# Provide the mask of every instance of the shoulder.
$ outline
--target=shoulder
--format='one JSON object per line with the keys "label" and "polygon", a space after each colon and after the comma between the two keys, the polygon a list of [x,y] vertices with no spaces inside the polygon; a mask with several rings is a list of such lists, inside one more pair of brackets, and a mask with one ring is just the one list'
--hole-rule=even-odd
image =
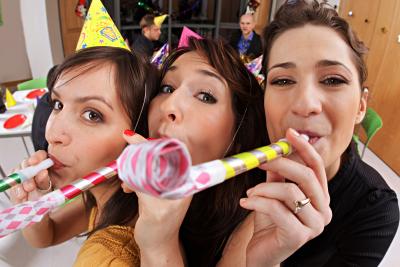
{"label": "shoulder", "polygon": [[240,30],[234,30],[231,35],[231,36],[230,40],[232,41],[239,40],[241,36],[241,34],[242,34]]}
{"label": "shoulder", "polygon": [[332,208],[334,213],[337,217],[335,221],[339,219],[345,221],[348,226],[348,230],[358,235],[363,231],[367,231],[370,233],[386,233],[390,240],[396,232],[399,221],[399,207],[396,193],[389,187],[382,176],[373,168],[361,160],[358,155],[353,153],[352,157],[354,161],[351,168],[341,174],[339,178],[346,182],[336,188],[333,198]]}
{"label": "shoulder", "polygon": [[97,231],[87,239],[80,250],[76,261],[75,266],[99,266],[100,264],[106,266],[112,265],[119,266],[140,266],[139,249],[134,239],[134,228],[127,226],[111,226]]}
{"label": "shoulder", "polygon": [[254,36],[253,34],[253,38],[258,40],[261,41],[261,36],[254,31],[253,30]]}

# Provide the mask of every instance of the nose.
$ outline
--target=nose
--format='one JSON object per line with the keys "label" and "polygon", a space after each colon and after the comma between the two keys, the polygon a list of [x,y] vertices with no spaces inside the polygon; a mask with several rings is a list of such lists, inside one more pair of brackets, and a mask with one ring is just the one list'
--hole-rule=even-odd
{"label": "nose", "polygon": [[167,95],[163,100],[160,105],[160,109],[162,113],[162,117],[169,122],[174,123],[178,123],[182,121],[183,117],[182,106],[182,102],[183,100],[181,95],[180,94],[179,90],[176,90],[172,93]]}
{"label": "nose", "polygon": [[48,121],[46,127],[45,137],[49,144],[53,145],[62,146],[67,146],[71,141],[71,136],[67,127],[69,127],[67,118],[63,118],[62,111],[57,114],[53,112],[50,116]]}
{"label": "nose", "polygon": [[293,98],[292,107],[292,112],[297,115],[303,117],[307,117],[311,116],[316,115],[322,112],[322,104],[321,95],[319,91],[317,86],[310,84],[304,85],[294,90],[295,94]]}

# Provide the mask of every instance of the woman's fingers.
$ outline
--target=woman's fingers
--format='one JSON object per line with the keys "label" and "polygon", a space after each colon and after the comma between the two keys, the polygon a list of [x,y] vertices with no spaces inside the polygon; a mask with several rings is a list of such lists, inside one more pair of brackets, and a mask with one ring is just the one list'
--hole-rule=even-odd
{"label": "woman's fingers", "polygon": [[52,183],[49,175],[48,170],[42,170],[35,176],[34,180],[36,183],[36,187],[42,190],[47,190],[50,188],[51,188]]}
{"label": "woman's fingers", "polygon": [[124,182],[122,182],[121,185],[122,188],[125,193],[131,193],[135,191],[133,190]]}
{"label": "woman's fingers", "polygon": [[276,199],[272,199],[258,196],[255,195],[248,198],[240,200],[240,205],[244,208],[258,212],[259,214],[256,213],[256,217],[261,215],[267,217],[271,225],[265,225],[265,219],[264,217],[262,225],[258,226],[257,217],[255,220],[255,225],[254,234],[260,231],[266,231],[269,229],[277,229],[274,227],[278,227],[280,235],[279,239],[283,240],[287,240],[294,236],[298,238],[300,234],[305,235],[301,237],[302,241],[311,239],[312,236],[308,227],[304,226],[288,208],[280,201]]}
{"label": "woman's fingers", "polygon": [[17,185],[16,185],[7,191],[9,193],[11,202],[14,204],[17,204],[28,200],[28,193],[26,192],[21,184]]}
{"label": "woman's fingers", "polygon": [[[280,202],[285,205],[287,209],[299,219],[301,223],[309,228],[313,229],[317,232],[320,233],[328,222],[320,212],[314,208],[312,201],[304,206],[299,210],[297,214],[294,214],[296,207],[296,201],[301,201],[306,199],[306,197],[299,187],[293,183],[262,183],[248,191],[249,197],[259,197],[269,199],[274,199]],[[320,220],[322,216],[323,220]]]}
{"label": "woman's fingers", "polygon": [[[294,186],[299,187],[306,197],[310,198],[313,204],[319,211],[323,211],[329,203],[329,198],[325,195],[322,187],[318,181],[313,171],[309,168],[305,166],[286,158],[280,158],[271,162],[266,165],[266,169],[271,172],[276,173],[295,183]],[[292,186],[290,182],[282,183],[282,186],[285,186],[290,189]]]}
{"label": "woman's fingers", "polygon": [[316,176],[326,195],[329,196],[329,193],[327,185],[327,180],[324,163],[321,157],[315,149],[310,143],[300,136],[298,134],[294,129],[288,129],[286,136],[287,140],[291,143],[295,151],[295,153],[299,155],[301,159],[305,164],[307,166],[313,170]]}
{"label": "woman's fingers", "polygon": [[147,141],[147,139],[140,135],[136,133],[133,135],[128,135],[124,133],[123,136],[127,143],[129,144],[133,144],[142,142]]}
{"label": "woman's fingers", "polygon": [[[18,203],[29,200],[33,196],[33,198],[38,197],[43,194],[38,192],[34,194],[36,196],[30,194],[34,192],[39,188],[45,190],[49,188],[50,183],[50,179],[48,174],[48,170],[42,170],[32,179],[25,181],[21,184],[15,186],[8,191],[10,193],[10,197],[13,203]],[[16,172],[21,169],[28,168],[26,167],[37,165],[48,157],[48,155],[46,151],[41,150],[34,153],[29,158],[22,161],[19,167],[12,171]]]}

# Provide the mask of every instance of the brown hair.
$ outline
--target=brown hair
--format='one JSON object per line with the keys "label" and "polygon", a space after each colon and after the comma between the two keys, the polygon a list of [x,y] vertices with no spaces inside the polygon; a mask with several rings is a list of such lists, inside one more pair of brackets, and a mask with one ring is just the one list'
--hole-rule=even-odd
{"label": "brown hair", "polygon": [[[184,246],[189,266],[214,266],[219,259],[229,236],[239,223],[243,221],[250,212],[239,207],[239,199],[246,195],[246,190],[265,180],[265,174],[259,170],[253,170],[195,195],[194,196],[180,231],[180,236]],[[163,66],[161,74],[161,80],[175,61],[183,54],[194,51],[205,58],[208,62],[226,81],[231,92],[233,112],[235,119],[235,128],[236,134],[227,154],[230,155],[256,148],[268,143],[263,105],[263,92],[254,76],[247,70],[234,49],[224,44],[221,40],[217,41],[206,39],[199,40],[191,38],[189,42],[189,47],[179,48],[170,54]]]}
{"label": "brown hair", "polygon": [[308,24],[321,26],[325,26],[332,29],[338,33],[349,46],[351,48],[356,67],[359,75],[359,81],[361,88],[367,77],[367,69],[363,58],[368,50],[364,43],[359,40],[348,24],[343,18],[339,17],[338,13],[330,6],[326,3],[320,3],[315,0],[310,1],[302,0],[287,0],[279,9],[276,14],[273,21],[265,28],[264,35],[264,42],[265,44],[263,56],[263,73],[266,74],[271,48],[275,40],[283,33],[288,30],[301,27]]}
{"label": "brown hair", "polygon": [[142,30],[146,27],[151,27],[149,26],[155,25],[154,22],[154,17],[155,19],[154,15],[148,14],[144,16],[143,16],[139,23],[140,27]]}
{"label": "brown hair", "polygon": [[[157,86],[155,76],[157,71],[142,57],[125,49],[112,47],[94,47],[81,50],[69,57],[55,69],[48,83],[51,92],[60,76],[72,70],[79,70],[79,74],[71,79],[84,74],[89,70],[101,67],[107,64],[112,64],[115,71],[114,81],[119,99],[124,109],[131,120],[131,128],[137,126],[135,131],[144,136],[148,136],[147,117],[148,105]],[[99,223],[96,227],[90,234],[109,225],[124,225],[131,221],[138,212],[138,207],[136,194],[126,194],[120,187],[111,197],[105,205]],[[96,205],[96,201],[93,195],[87,190],[84,194],[85,205],[88,212]],[[119,183],[119,179],[112,179],[107,183]]]}

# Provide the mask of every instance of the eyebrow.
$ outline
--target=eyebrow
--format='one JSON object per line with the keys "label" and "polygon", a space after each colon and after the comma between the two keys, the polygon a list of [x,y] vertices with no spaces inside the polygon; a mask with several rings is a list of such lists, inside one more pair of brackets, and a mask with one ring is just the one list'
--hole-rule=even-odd
{"label": "eyebrow", "polygon": [[[317,68],[322,67],[336,66],[340,66],[344,68],[350,73],[351,73],[350,69],[345,65],[342,63],[338,61],[332,60],[320,60],[316,65]],[[283,68],[287,69],[291,68],[295,68],[296,66],[297,65],[292,62],[283,62],[285,63],[280,63],[273,66],[266,71],[268,72],[275,68]]]}
{"label": "eyebrow", "polygon": [[338,61],[332,60],[323,60],[319,61],[316,65],[316,67],[320,67],[337,66],[342,66],[344,68],[351,74],[351,72],[349,68],[345,65],[342,63]]}
{"label": "eyebrow", "polygon": [[267,72],[270,72],[272,69],[277,68],[283,68],[287,69],[291,68],[295,68],[297,66],[294,63],[290,62],[283,62],[285,63],[280,63],[272,66],[272,67],[267,70]]}
{"label": "eyebrow", "polygon": [[212,77],[218,79],[221,83],[225,84],[224,80],[218,75],[216,73],[206,70],[200,70],[197,72],[204,74],[204,75]]}
{"label": "eyebrow", "polygon": [[[221,83],[225,84],[224,80],[217,74],[213,72],[203,69],[199,69],[201,70],[197,70],[197,72],[202,74],[208,76],[218,79]],[[170,66],[167,71],[175,71],[179,68],[176,66]]]}
{"label": "eyebrow", "polygon": [[[101,96],[86,96],[84,97],[75,98],[77,102],[82,103],[92,100],[95,100],[103,103],[107,106],[112,110],[114,110],[112,106]],[[60,98],[60,94],[58,93],[53,89],[52,92],[55,96]]]}

